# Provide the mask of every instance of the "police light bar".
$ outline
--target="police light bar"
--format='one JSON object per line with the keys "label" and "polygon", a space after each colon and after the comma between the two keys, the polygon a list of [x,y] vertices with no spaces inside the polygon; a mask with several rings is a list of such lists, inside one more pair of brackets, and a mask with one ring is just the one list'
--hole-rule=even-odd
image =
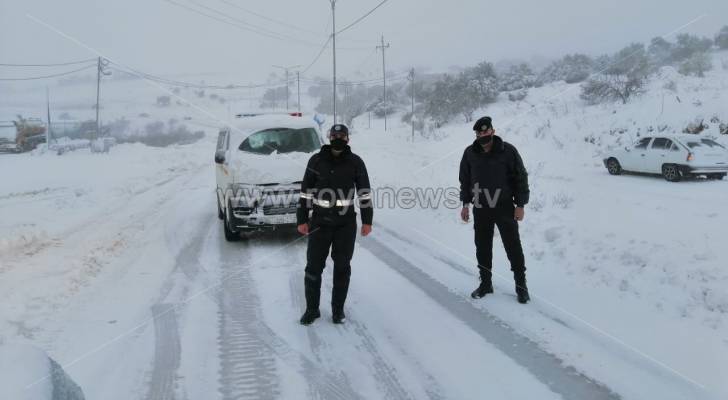
{"label": "police light bar", "polygon": [[236,118],[245,118],[261,116],[268,115],[286,115],[296,117],[302,117],[304,113],[300,112],[271,112],[267,113],[240,113],[235,115]]}

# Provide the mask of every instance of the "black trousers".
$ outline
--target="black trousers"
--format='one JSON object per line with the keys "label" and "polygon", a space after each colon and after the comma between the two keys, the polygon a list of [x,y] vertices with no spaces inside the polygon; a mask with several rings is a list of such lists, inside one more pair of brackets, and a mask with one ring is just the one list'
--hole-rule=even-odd
{"label": "black trousers", "polygon": [[512,270],[517,277],[525,274],[525,261],[518,229],[518,223],[514,218],[514,205],[508,204],[506,205],[499,205],[494,208],[489,208],[485,206],[481,208],[474,208],[473,214],[474,222],[476,254],[481,281],[492,282],[492,255],[494,227],[497,226]]}
{"label": "black trousers", "polygon": [[320,292],[322,276],[326,260],[331,249],[331,257],[334,263],[333,280],[333,286],[331,304],[334,312],[343,310],[348,291],[351,272],[350,261],[353,255],[357,226],[355,217],[350,220],[338,225],[320,225],[315,223],[311,223],[307,251],[307,264],[305,270],[305,293],[307,305],[307,310],[318,310],[320,303]]}

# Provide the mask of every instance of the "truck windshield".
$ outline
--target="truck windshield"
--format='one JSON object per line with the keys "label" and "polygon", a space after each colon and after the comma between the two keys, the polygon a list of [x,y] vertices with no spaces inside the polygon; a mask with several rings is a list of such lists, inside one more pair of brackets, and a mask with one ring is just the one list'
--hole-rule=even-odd
{"label": "truck windshield", "polygon": [[2,123],[0,121],[0,139],[15,141],[16,135],[16,129],[15,125]]}
{"label": "truck windshield", "polygon": [[310,153],[319,149],[321,144],[316,130],[312,128],[295,129],[287,128],[274,128],[260,131],[253,134],[244,140],[239,147],[239,150],[259,154],[267,155],[275,152],[282,153],[301,152]]}

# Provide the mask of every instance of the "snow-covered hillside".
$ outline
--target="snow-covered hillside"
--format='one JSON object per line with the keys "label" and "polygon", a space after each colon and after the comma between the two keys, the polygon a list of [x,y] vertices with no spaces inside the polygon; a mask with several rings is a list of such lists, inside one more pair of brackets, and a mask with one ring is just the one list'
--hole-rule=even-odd
{"label": "snow-covered hillside", "polygon": [[[498,238],[495,242],[495,294],[473,304],[468,294],[477,284],[472,226],[460,222],[458,208],[380,207],[375,210],[373,236],[359,241],[354,258],[348,325],[339,329],[322,320],[306,330],[296,323],[302,306],[305,241],[294,235],[265,235],[241,244],[225,243],[215,214],[213,158],[216,130],[236,107],[248,109],[243,103],[196,100],[192,93],[180,93],[194,105],[153,108],[154,97],[166,94],[159,86],[116,82],[103,93],[110,101],[104,112],[115,117],[187,120],[208,134],[196,144],[158,148],[123,143],[104,155],[81,150],[58,156],[49,152],[0,156],[3,184],[0,188],[0,342],[28,341],[48,352],[83,389],[88,398],[230,398],[247,393],[254,397],[427,398],[481,398],[484,390],[496,398],[579,398],[577,393],[591,393],[596,398],[722,398],[728,396],[728,339],[728,274],[725,251],[727,181],[694,180],[672,184],[657,176],[609,176],[600,159],[603,150],[623,146],[649,131],[679,132],[697,120],[709,125],[703,133],[728,145],[728,136],[719,134],[719,123],[728,123],[728,52],[714,56],[715,68],[703,78],[684,77],[665,67],[650,82],[647,92],[625,104],[583,105],[578,86],[559,83],[533,89],[522,103],[503,99],[478,113],[492,116],[497,134],[517,146],[529,170],[532,199],[521,227],[532,300],[526,307],[514,302],[512,277]],[[457,188],[457,169],[463,149],[474,139],[470,123],[456,122],[439,129],[435,139],[411,138],[410,128],[393,115],[386,133],[380,120],[356,120],[350,145],[366,162],[374,188]],[[304,166],[291,162],[290,168],[303,170]],[[18,102],[27,110],[30,100]]]}

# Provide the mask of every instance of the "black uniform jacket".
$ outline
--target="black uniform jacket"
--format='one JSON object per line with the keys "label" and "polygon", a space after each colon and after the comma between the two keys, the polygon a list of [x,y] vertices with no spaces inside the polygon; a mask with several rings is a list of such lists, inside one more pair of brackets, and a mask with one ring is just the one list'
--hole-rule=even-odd
{"label": "black uniform jacket", "polygon": [[[331,225],[341,224],[351,221],[356,215],[354,204],[355,196],[358,197],[362,224],[372,224],[373,217],[372,196],[368,174],[363,160],[357,155],[352,152],[348,145],[338,157],[332,154],[330,145],[324,145],[319,152],[313,155],[308,162],[301,186],[301,195],[297,212],[297,224],[303,224],[309,222],[309,211],[313,209],[313,222],[318,224]],[[336,205],[337,200],[347,205]]]}
{"label": "black uniform jacket", "polygon": [[[491,201],[497,200],[497,205],[512,204],[521,207],[528,203],[530,194],[528,182],[528,175],[517,149],[512,145],[503,141],[499,136],[494,136],[491,151],[486,153],[480,144],[476,141],[465,149],[460,165],[459,175],[460,187],[460,199],[464,204],[473,203],[477,201],[480,207],[488,207],[489,203],[484,191],[489,193]],[[479,190],[475,192],[476,186]]]}

